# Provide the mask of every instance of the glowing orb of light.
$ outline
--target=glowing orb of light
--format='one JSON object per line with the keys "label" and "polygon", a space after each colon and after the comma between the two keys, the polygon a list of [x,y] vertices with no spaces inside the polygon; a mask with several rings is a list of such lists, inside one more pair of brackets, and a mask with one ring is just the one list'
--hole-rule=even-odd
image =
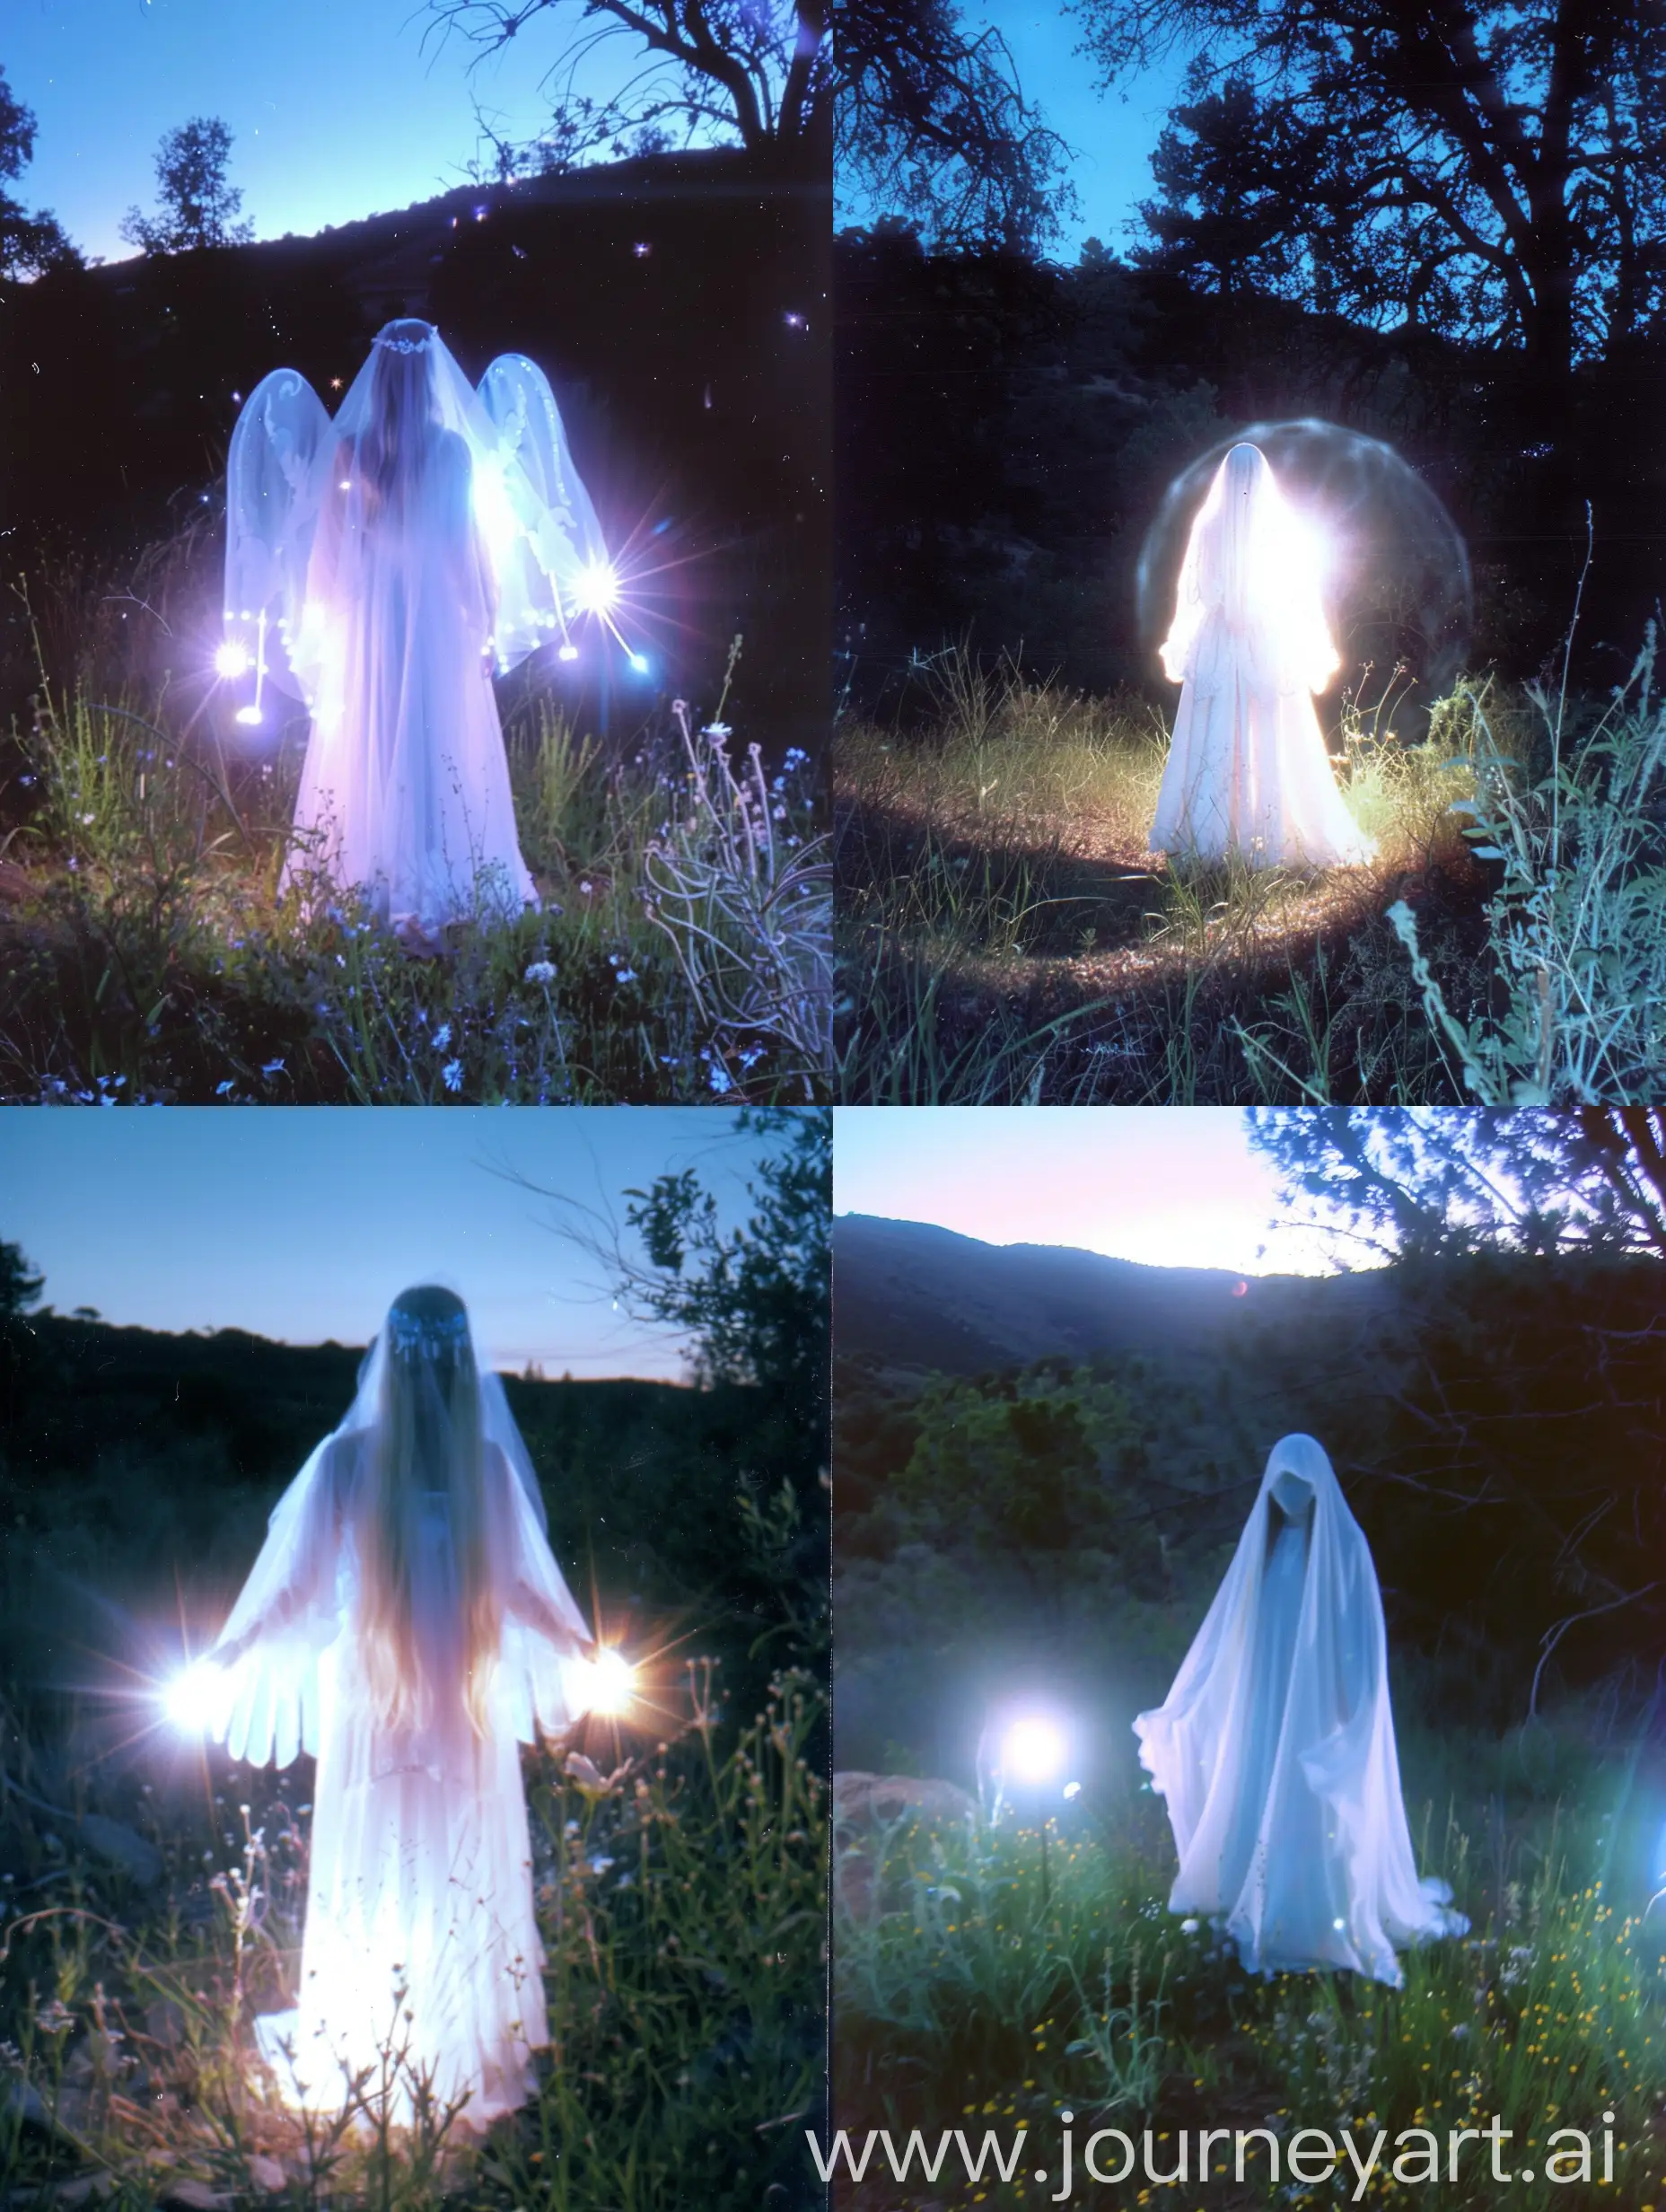
{"label": "glowing orb of light", "polygon": [[1073,1781],[1065,1785],[1063,1795],[1066,1801],[1072,1801],[1081,1794],[1082,1785],[1077,1781]]}
{"label": "glowing orb of light", "polygon": [[627,1708],[635,1693],[636,1670],[617,1648],[604,1646],[592,1660],[584,1663],[583,1676],[587,1712],[604,1716],[618,1716]]}
{"label": "glowing orb of light", "polygon": [[221,645],[215,652],[214,663],[216,673],[224,680],[237,680],[248,672],[251,664],[247,647],[233,640],[228,640]]}
{"label": "glowing orb of light", "polygon": [[235,710],[234,720],[240,724],[250,727],[259,726],[264,720],[263,710],[251,704]]}
{"label": "glowing orb of light", "polygon": [[563,645],[558,650],[557,657],[564,662],[576,661],[579,657],[579,648],[574,645],[568,643]]}
{"label": "glowing orb of light", "polygon": [[629,664],[633,671],[639,674],[648,673],[649,663],[645,656],[638,653],[633,652],[628,656]]}
{"label": "glowing orb of light", "polygon": [[1043,1716],[1032,1716],[1017,1718],[1009,1725],[1002,1739],[1002,1762],[1004,1772],[1018,1783],[1039,1786],[1054,1778],[1065,1763],[1066,1748],[1063,1733],[1054,1722]]}
{"label": "glowing orb of light", "polygon": [[223,1696],[224,1679],[220,1668],[204,1657],[191,1663],[169,1685],[163,1694],[163,1708],[171,1724],[184,1734],[199,1734],[206,1733],[215,1722]]}
{"label": "glowing orb of light", "polygon": [[580,573],[574,584],[574,598],[581,611],[600,617],[606,616],[618,602],[619,589],[618,575],[611,564],[602,560],[592,560]]}

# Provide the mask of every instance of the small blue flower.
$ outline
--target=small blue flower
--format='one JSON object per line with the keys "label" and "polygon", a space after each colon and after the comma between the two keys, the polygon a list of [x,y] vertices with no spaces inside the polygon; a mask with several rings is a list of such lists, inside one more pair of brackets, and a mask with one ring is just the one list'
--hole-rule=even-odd
{"label": "small blue flower", "polygon": [[539,959],[530,963],[525,971],[524,981],[546,985],[555,982],[557,974],[555,964],[548,960]]}
{"label": "small blue flower", "polygon": [[265,1078],[270,1078],[284,1072],[285,1068],[285,1058],[279,1058],[263,1065],[260,1072]]}
{"label": "small blue flower", "polygon": [[449,1092],[456,1093],[460,1090],[463,1072],[460,1061],[453,1058],[442,1068],[442,1079]]}
{"label": "small blue flower", "polygon": [[710,1088],[715,1095],[724,1095],[733,1087],[732,1078],[720,1062],[714,1060],[709,1066],[708,1078]]}
{"label": "small blue flower", "polygon": [[452,1031],[449,1022],[441,1024],[434,1033],[434,1043],[436,1049],[444,1050],[451,1043]]}
{"label": "small blue flower", "polygon": [[226,1079],[216,1085],[216,1096],[224,1096],[232,1091],[234,1086],[232,1079]]}
{"label": "small blue flower", "polygon": [[623,966],[618,969],[616,980],[621,984],[630,983],[636,979],[636,972],[629,967]]}

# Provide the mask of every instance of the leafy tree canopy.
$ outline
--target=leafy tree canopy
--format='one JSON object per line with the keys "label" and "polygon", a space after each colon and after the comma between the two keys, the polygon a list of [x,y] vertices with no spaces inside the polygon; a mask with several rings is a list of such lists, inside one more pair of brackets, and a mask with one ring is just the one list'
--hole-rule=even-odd
{"label": "leafy tree canopy", "polygon": [[1405,1109],[1257,1111],[1250,1119],[1250,1143],[1280,1171],[1291,1216],[1330,1227],[1338,1256],[1391,1257],[1498,1251],[1539,1255],[1570,1251],[1666,1256],[1666,1114],[1643,1108],[1590,1108],[1573,1113]]}
{"label": "leafy tree canopy", "polygon": [[[0,277],[16,280],[36,277],[56,268],[81,266],[82,258],[50,212],[31,213],[0,183]],[[37,124],[34,113],[17,99],[0,66],[0,180],[17,181],[33,157]]]}
{"label": "leafy tree canopy", "polygon": [[150,254],[183,252],[249,241],[253,236],[252,223],[234,221],[242,202],[241,191],[229,185],[228,171],[232,136],[225,122],[216,118],[194,118],[162,136],[154,165],[162,207],[154,216],[131,208],[120,225],[121,235]]}
{"label": "leafy tree canopy", "polygon": [[1083,48],[1109,86],[1177,51],[1193,50],[1187,92],[1153,160],[1161,196],[1142,210],[1154,241],[1139,258],[1223,292],[1243,280],[1382,327],[1420,323],[1474,342],[1520,348],[1547,384],[1561,384],[1579,359],[1606,357],[1658,321],[1666,307],[1666,0],[1068,0],[1084,31]]}

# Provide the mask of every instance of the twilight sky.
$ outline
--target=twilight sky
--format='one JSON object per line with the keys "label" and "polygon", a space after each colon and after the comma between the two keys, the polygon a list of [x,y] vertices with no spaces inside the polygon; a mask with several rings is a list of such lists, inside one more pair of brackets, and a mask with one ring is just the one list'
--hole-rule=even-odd
{"label": "twilight sky", "polygon": [[[303,233],[409,205],[461,183],[477,146],[476,102],[507,137],[530,140],[548,118],[537,87],[561,45],[549,26],[534,23],[504,54],[468,73],[477,49],[456,39],[423,47],[424,0],[4,0],[1,58],[13,92],[38,118],[35,159],[15,189],[30,207],[49,206],[84,253],[116,259],[132,253],[116,229],[129,206],[154,206],[153,154],[163,133],[195,115],[219,115],[234,134],[230,172],[259,238]],[[628,41],[609,42],[578,82],[592,92],[609,90],[626,72]]]}
{"label": "twilight sky", "polygon": [[1271,1231],[1279,1186],[1270,1166],[1250,1150],[1243,1112],[1225,1108],[1047,1109],[987,1108],[835,1110],[835,1211],[932,1224],[995,1244],[1031,1243],[1075,1248],[1151,1264],[1220,1268],[1246,1274],[1329,1272],[1319,1239],[1293,1224]]}
{"label": "twilight sky", "polygon": [[0,1239],[22,1245],[59,1312],[91,1304],[110,1321],[175,1331],[233,1326],[289,1342],[368,1342],[393,1295],[430,1274],[451,1282],[469,1304],[481,1355],[507,1368],[539,1358],[551,1375],[680,1377],[684,1366],[679,1343],[615,1312],[604,1272],[552,1230],[558,1210],[491,1172],[504,1166],[623,1221],[623,1189],[690,1166],[737,1217],[750,1169],[772,1140],[734,1135],[732,1116],[720,1110],[260,1108],[118,1111],[16,1110],[0,1116]]}

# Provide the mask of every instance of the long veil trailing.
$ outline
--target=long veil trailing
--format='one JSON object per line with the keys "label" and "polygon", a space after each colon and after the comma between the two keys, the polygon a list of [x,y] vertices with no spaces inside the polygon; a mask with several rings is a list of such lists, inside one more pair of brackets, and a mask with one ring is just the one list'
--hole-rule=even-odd
{"label": "long veil trailing", "polygon": [[[517,1744],[566,1727],[587,1706],[578,1667],[591,1633],[549,1549],[539,1488],[498,1378],[478,1375],[478,1432],[459,1436],[433,1372],[468,1339],[466,1320],[411,1324],[397,1304],[364,1364],[352,1408],[311,1454],[275,1508],[265,1543],[212,1654],[225,1663],[214,1731],[233,1758],[286,1765],[303,1749],[317,1756],[305,1935],[295,2009],[257,2022],[260,2045],[292,2101],[339,2110],[347,2082],[392,2044],[403,2055],[395,2113],[408,2113],[415,2081],[425,2076],[445,2102],[467,2094],[471,2122],[517,2106],[528,2094],[530,2053],[547,2041],[540,1947],[532,1909],[531,1856]],[[410,1711],[390,1720],[375,1694],[367,1651],[364,1580],[355,1531],[369,1482],[390,1479],[411,1514],[400,1549],[418,1694]],[[502,1624],[494,1664],[487,1664],[481,1717],[470,1710],[458,1493],[433,1486],[435,1467],[478,1465],[483,1588]],[[390,1357],[405,1361],[403,1413],[390,1433],[386,1370]]]}
{"label": "long veil trailing", "polygon": [[507,766],[491,680],[548,642],[566,639],[605,549],[543,373],[519,356],[492,364],[478,394],[430,324],[401,320],[382,329],[332,422],[305,380],[289,369],[273,373],[250,394],[234,429],[227,470],[226,640],[256,667],[256,714],[268,682],[305,706],[312,721],[285,882],[302,885],[315,873],[345,888],[362,888],[389,917],[433,927],[473,912],[513,913],[537,898],[516,839]]}
{"label": "long veil trailing", "polygon": [[1255,863],[1328,865],[1363,862],[1372,851],[1339,794],[1311,698],[1328,684],[1339,664],[1327,621],[1313,543],[1292,511],[1259,448],[1241,443],[1226,454],[1193,522],[1177,585],[1174,619],[1160,652],[1165,674],[1183,687],[1150,840],[1153,849],[1215,859],[1235,850]]}
{"label": "long veil trailing", "polygon": [[1385,1628],[1373,1561],[1320,1444],[1298,1434],[1276,1444],[1234,1558],[1162,1706],[1136,1719],[1141,1760],[1167,1806],[1179,1861],[1170,1908],[1223,1918],[1250,1971],[1349,1968],[1398,1987],[1402,1978],[1395,1946],[1467,1929],[1442,1882],[1418,1879],[1404,1806],[1388,1683]]}

